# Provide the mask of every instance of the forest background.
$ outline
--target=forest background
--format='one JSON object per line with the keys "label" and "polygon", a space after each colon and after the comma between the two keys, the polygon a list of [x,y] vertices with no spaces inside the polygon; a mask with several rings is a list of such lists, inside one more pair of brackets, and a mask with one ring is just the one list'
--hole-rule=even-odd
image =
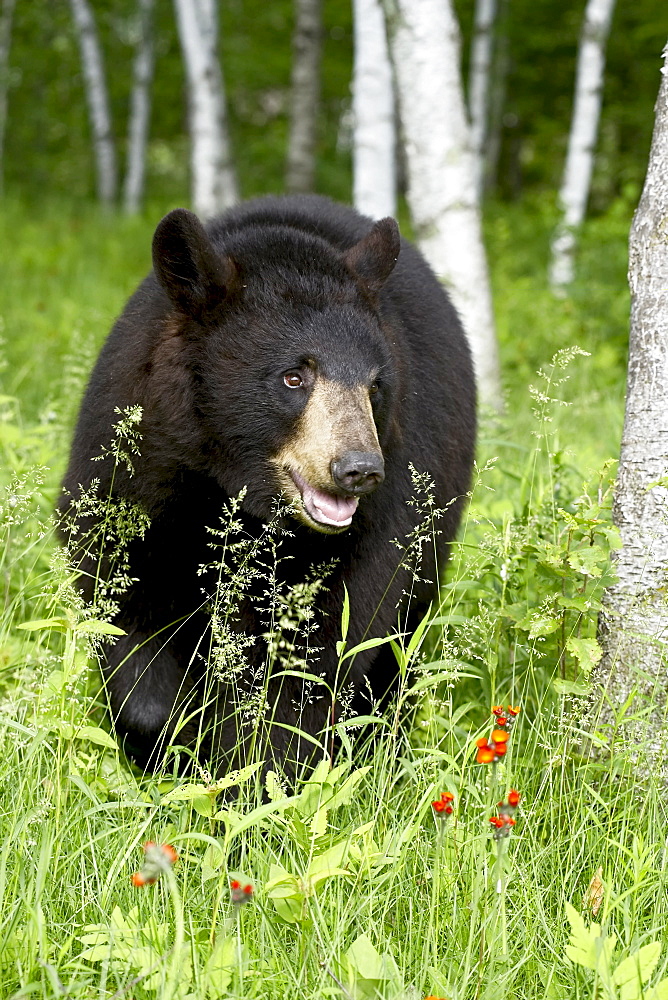
{"label": "forest background", "polygon": [[[634,711],[632,701],[592,734],[597,753],[584,752],[583,726],[598,649],[595,621],[615,541],[609,503],[623,416],[629,297],[626,279],[628,231],[645,177],[667,20],[664,0],[619,2],[607,46],[604,97],[591,193],[572,286],[558,298],[548,287],[548,264],[570,123],[583,2],[511,0],[500,7],[498,29],[505,67],[502,101],[490,126],[500,146],[485,192],[484,221],[500,348],[506,414],[484,419],[472,509],[445,585],[438,623],[396,654],[414,672],[406,694],[411,723],[379,730],[377,753],[361,769],[352,757],[304,786],[290,802],[274,787],[272,808],[261,805],[264,789],[248,774],[234,810],[224,809],[218,788],[141,777],[123,758],[110,734],[86,637],[72,625],[66,573],[47,533],[80,394],[97,349],[127,297],[150,266],[150,236],[160,216],[189,201],[187,105],[182,58],[171,4],[156,4],[156,56],[144,205],[133,218],[95,204],[94,168],[78,45],[68,4],[16,1],[12,32],[0,223],[3,269],[0,297],[3,359],[0,434],[3,614],[0,632],[2,853],[0,863],[0,996],[18,997],[331,997],[585,998],[665,1000],[668,995],[668,825],[659,764],[665,757],[666,732],[650,747],[623,736],[622,717]],[[220,6],[220,40],[233,157],[243,197],[284,190],[294,7],[288,0],[228,0]],[[344,0],[326,0],[315,188],[342,201],[351,201],[352,13]],[[136,35],[135,0],[98,0],[94,3],[122,168]],[[489,735],[490,707],[498,703],[522,706],[502,765],[475,765],[475,740]],[[129,883],[146,839],[173,842],[182,857],[157,885],[139,890]],[[489,814],[513,786],[523,793],[512,838],[490,837]],[[464,80],[467,75],[474,4],[459,0]],[[255,899],[244,908],[229,897],[229,879],[255,885]],[[431,804],[445,792],[455,797],[454,818],[442,824]],[[17,624],[51,619],[51,628],[19,630]],[[410,235],[409,212],[401,199],[399,221]]]}

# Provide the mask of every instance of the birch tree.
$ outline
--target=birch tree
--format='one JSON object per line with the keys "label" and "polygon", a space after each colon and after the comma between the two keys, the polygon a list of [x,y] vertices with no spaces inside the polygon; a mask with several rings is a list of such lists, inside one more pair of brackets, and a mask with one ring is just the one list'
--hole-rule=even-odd
{"label": "birch tree", "polygon": [[153,27],[154,0],[138,0],[137,37],[136,50],[133,69],[133,83],[128,131],[128,155],[123,197],[125,211],[130,214],[138,212],[144,189],[146,153],[149,125],[151,102],[150,90],[154,71],[154,50]]}
{"label": "birch tree", "polygon": [[408,190],[407,197],[418,244],[436,273],[443,279],[460,314],[471,345],[481,400],[498,408],[501,400],[497,345],[486,256],[483,244],[478,201],[476,197],[474,159],[459,70],[459,29],[450,0],[384,0],[391,56],[395,75],[405,148]]}
{"label": "birch tree", "polygon": [[394,88],[383,11],[379,0],[354,0],[354,64],[353,87],[354,140],[353,153],[353,194],[355,207],[364,214],[376,219],[396,215],[396,134]]}
{"label": "birch tree", "polygon": [[174,0],[178,31],[185,64],[189,99],[189,123],[191,154],[191,175],[192,203],[195,211],[204,218],[211,217],[228,208],[238,200],[238,191],[228,135],[226,106],[223,79],[218,53],[218,24],[216,0]]}
{"label": "birch tree", "polygon": [[295,25],[292,44],[293,50],[290,115],[286,173],[286,189],[295,193],[312,191],[314,186],[315,168],[315,152],[317,137],[317,118],[320,96],[320,80],[322,17],[322,0],[295,0]]}
{"label": "birch tree", "polygon": [[493,52],[494,30],[497,8],[497,0],[476,0],[473,40],[472,39],[468,99],[473,151],[475,158],[475,181],[478,198],[482,195],[485,167],[485,145],[487,136],[490,81]]}
{"label": "birch tree", "polygon": [[652,722],[665,717],[668,688],[667,654],[668,642],[668,270],[668,46],[664,50],[663,74],[655,111],[655,126],[646,179],[630,235],[629,279],[632,301],[625,419],[612,519],[620,530],[622,546],[616,555],[615,566],[618,581],[605,592],[598,633],[605,651],[597,675],[615,705],[622,705],[636,686],[653,703]]}
{"label": "birch tree", "polygon": [[8,105],[8,95],[10,80],[10,67],[9,63],[12,22],[15,0],[3,0],[0,9],[0,194],[3,190],[4,168],[4,140],[6,128]]}
{"label": "birch tree", "polygon": [[591,183],[602,100],[606,46],[615,0],[588,0],[579,46],[572,120],[565,168],[559,198],[562,217],[552,242],[552,254],[550,268],[550,283],[557,292],[572,282],[574,275],[574,258],[577,242],[577,231],[584,219]]}
{"label": "birch tree", "polygon": [[71,7],[79,41],[87,102],[92,134],[96,166],[96,183],[98,199],[107,206],[115,200],[117,191],[117,167],[116,152],[102,51],[93,13],[88,0],[70,0]]}

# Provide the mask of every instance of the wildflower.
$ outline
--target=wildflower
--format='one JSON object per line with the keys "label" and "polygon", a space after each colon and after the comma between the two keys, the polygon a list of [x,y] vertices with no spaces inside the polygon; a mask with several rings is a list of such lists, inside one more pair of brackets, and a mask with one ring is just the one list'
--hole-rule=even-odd
{"label": "wildflower", "polygon": [[454,808],[453,804],[454,800],[454,796],[448,792],[441,793],[440,799],[431,803],[435,814],[441,819],[445,819],[451,815],[452,815]]}
{"label": "wildflower", "polygon": [[477,763],[497,763],[500,758],[506,754],[507,750],[506,744],[509,738],[509,734],[505,730],[499,729],[494,729],[489,740],[482,738],[476,741],[476,745],[478,749],[476,759]]}
{"label": "wildflower", "polygon": [[253,895],[254,889],[251,884],[246,884],[244,887],[238,880],[234,879],[230,881],[231,900],[233,904],[238,907],[242,906],[248,902],[249,902]]}
{"label": "wildflower", "polygon": [[498,841],[509,836],[513,826],[517,825],[514,816],[518,806],[521,796],[517,790],[511,789],[507,796],[507,800],[497,803],[499,815],[490,818],[490,822],[495,828],[494,839]]}
{"label": "wildflower", "polygon": [[141,887],[155,883],[165,871],[168,871],[178,858],[178,854],[170,844],[157,844],[149,840],[143,845],[144,853],[144,863],[140,871],[134,873],[131,877],[132,884],[137,887]]}
{"label": "wildflower", "polygon": [[521,710],[519,706],[514,706],[508,705],[504,711],[503,706],[492,706],[492,713],[495,718],[495,725],[498,727],[503,727],[508,730],[511,729],[517,717]]}
{"label": "wildflower", "polygon": [[514,818],[505,815],[490,817],[490,822],[495,828],[494,835],[494,839],[498,841],[509,836],[512,829],[516,822]]}

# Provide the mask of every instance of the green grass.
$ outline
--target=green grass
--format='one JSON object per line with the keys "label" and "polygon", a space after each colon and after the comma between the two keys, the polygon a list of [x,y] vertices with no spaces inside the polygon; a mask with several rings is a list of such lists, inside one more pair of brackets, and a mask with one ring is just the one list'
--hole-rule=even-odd
{"label": "green grass", "polygon": [[[353,760],[345,739],[338,772],[320,774],[287,802],[285,790],[270,788],[274,811],[262,806],[263,787],[250,775],[233,803],[186,788],[170,774],[145,779],[127,765],[110,738],[89,637],[69,626],[20,631],[19,623],[59,615],[77,621],[70,579],[47,532],[85,372],[123,301],[148,267],[151,230],[159,210],[129,222],[78,206],[50,204],[38,213],[25,204],[8,203],[0,236],[12,249],[0,295],[6,357],[0,411],[0,584],[5,598],[0,631],[0,997],[129,998],[412,998],[608,998],[602,980],[565,957],[569,938],[566,902],[581,910],[588,884],[600,867],[606,892],[597,920],[618,939],[614,962],[655,940],[665,945],[650,982],[668,975],[668,873],[666,796],[657,768],[642,746],[627,746],[620,723],[598,730],[601,751],[593,756],[579,728],[591,701],[587,677],[595,655],[596,604],[609,577],[609,487],[622,424],[627,297],[624,278],[628,205],[592,223],[585,235],[578,283],[567,300],[554,300],[544,282],[550,215],[539,209],[490,207],[488,229],[507,398],[506,416],[485,421],[479,447],[482,470],[435,624],[411,652],[403,723],[380,726],[372,754]],[[475,764],[475,739],[490,733],[490,706],[497,703],[522,705],[506,758],[496,767]],[[173,843],[181,858],[155,885],[132,886],[146,840]],[[512,786],[523,793],[517,823],[499,861],[488,818]],[[255,885],[253,901],[235,911],[228,888],[230,878]],[[430,803],[446,790],[455,795],[455,815],[439,826]],[[561,402],[539,403],[528,385]],[[559,354],[574,345],[591,356]]]}

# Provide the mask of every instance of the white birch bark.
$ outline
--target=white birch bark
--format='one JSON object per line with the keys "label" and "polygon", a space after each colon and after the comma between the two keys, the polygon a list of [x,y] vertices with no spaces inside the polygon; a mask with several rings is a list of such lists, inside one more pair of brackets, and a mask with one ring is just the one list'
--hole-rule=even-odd
{"label": "white birch bark", "polygon": [[2,0],[2,5],[0,9],[0,193],[2,193],[4,185],[4,141],[6,130],[8,103],[8,93],[10,81],[10,69],[9,62],[11,39],[12,18],[15,4],[15,0]]}
{"label": "white birch bark", "polygon": [[238,200],[238,188],[230,150],[223,79],[217,50],[218,32],[216,0],[174,0],[178,31],[185,64],[189,99],[189,122],[191,145],[191,184],[193,209],[202,217],[209,218],[230,207]]}
{"label": "white birch bark", "polygon": [[615,0],[588,0],[579,47],[573,112],[565,168],[559,198],[562,217],[552,241],[552,253],[549,278],[553,290],[560,291],[573,281],[574,274],[574,257],[577,244],[577,231],[584,220],[591,182],[602,100],[606,46]]}
{"label": "white birch bark", "polygon": [[499,409],[501,401],[498,353],[486,256],[483,244],[478,200],[476,196],[474,162],[460,76],[458,26],[450,0],[384,0],[391,56],[395,75],[405,149],[408,188],[407,196],[418,245],[436,273],[442,278],[463,321],[472,351],[481,401]]}
{"label": "white birch bark", "polygon": [[96,182],[98,198],[104,204],[110,205],[115,199],[117,191],[117,172],[116,153],[102,52],[93,13],[88,0],[70,0],[71,7],[79,41],[87,102],[92,133],[96,167]]}
{"label": "white birch bark", "polygon": [[136,213],[139,209],[144,190],[146,153],[151,105],[151,86],[154,68],[154,49],[153,28],[154,0],[138,0],[138,33],[133,71],[133,84],[128,131],[128,155],[123,198],[125,211],[129,214]]}
{"label": "white birch bark", "polygon": [[353,87],[354,140],[353,153],[353,195],[355,207],[362,213],[374,219],[396,215],[396,135],[394,89],[383,11],[379,0],[354,0],[354,64]]}
{"label": "white birch bark", "polygon": [[488,127],[488,111],[495,22],[497,10],[497,0],[476,0],[474,30],[472,43],[469,79],[469,112],[473,150],[475,158],[475,182],[478,199],[482,195],[485,167],[485,149]]}
{"label": "white birch bark", "polygon": [[[668,44],[664,50],[663,76],[655,111],[655,124],[646,181],[630,234],[629,280],[632,299],[630,339],[625,420],[612,518],[620,531],[622,543],[614,561],[618,581],[605,592],[598,633],[605,652],[596,674],[615,706],[622,706],[634,687],[647,696],[653,708],[649,724],[663,718],[664,727],[668,688],[668,399]],[[665,742],[662,752],[665,765]]]}
{"label": "white birch bark", "polygon": [[291,90],[290,124],[288,140],[286,175],[286,189],[294,193],[313,191],[314,186],[315,170],[315,154],[317,138],[317,119],[320,96],[320,80],[322,17],[321,0],[295,0],[296,21],[293,36],[293,54]]}

